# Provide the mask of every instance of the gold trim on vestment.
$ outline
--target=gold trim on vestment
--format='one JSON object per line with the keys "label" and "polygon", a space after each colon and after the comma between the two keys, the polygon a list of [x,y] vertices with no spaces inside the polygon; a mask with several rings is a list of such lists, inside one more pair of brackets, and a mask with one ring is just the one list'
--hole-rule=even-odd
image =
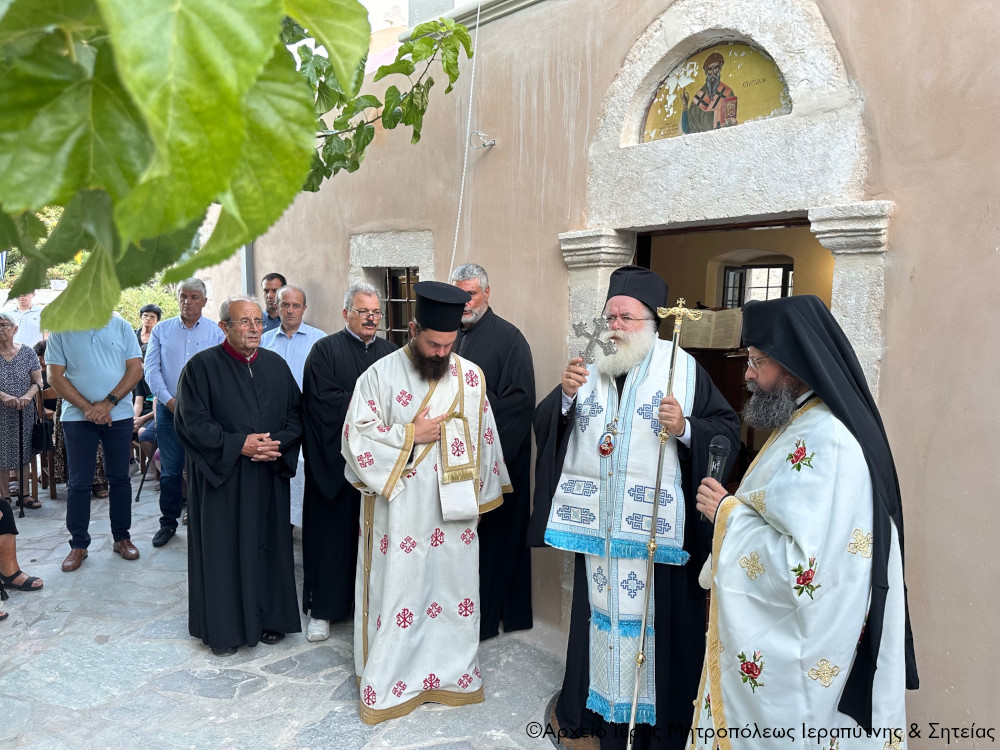
{"label": "gold trim on vestment", "polygon": [[[728,729],[724,699],[721,688],[721,671],[720,657],[723,649],[719,639],[718,624],[719,614],[716,587],[716,576],[729,515],[741,503],[753,507],[751,503],[738,497],[726,496],[718,508],[714,523],[712,550],[712,582],[709,615],[709,628],[706,641],[705,672],[708,679],[711,699],[713,725],[717,732],[722,728]],[[743,482],[753,470],[761,458],[782,433],[801,415],[823,402],[817,397],[813,397],[794,412],[788,424],[772,432],[762,448],[744,474]],[[731,750],[730,738],[727,731],[725,736],[716,738],[720,750]],[[693,739],[701,711],[695,712],[695,719],[691,734]],[[704,683],[700,692],[699,701],[704,694]]]}
{"label": "gold trim on vestment", "polygon": [[364,704],[363,700],[359,700],[359,711],[361,720],[368,725],[374,725],[387,720],[401,717],[411,712],[420,705],[431,702],[451,706],[459,706],[484,702],[484,692],[481,685],[477,690],[471,693],[460,693],[449,690],[430,690],[424,691],[399,705],[384,709],[374,709]]}
{"label": "gold trim on vestment", "polygon": [[[458,392],[456,396],[457,406],[453,403],[442,426],[439,440],[441,451],[441,480],[443,484],[468,481],[478,479],[478,470],[479,456],[473,454],[470,427],[465,408],[465,392],[464,373],[458,355],[452,354],[453,363],[459,373]],[[453,420],[461,420],[461,432],[466,448],[467,460],[461,463],[452,464],[447,423]],[[478,367],[469,363],[478,373],[481,390],[485,391],[484,377]],[[478,491],[475,498],[478,500]]]}
{"label": "gold trim on vestment", "polygon": [[405,437],[404,442],[393,468],[384,488],[380,494],[388,500],[391,496],[392,491],[401,476],[413,450],[415,434],[415,425],[412,423],[408,423],[404,425],[405,431]]}
{"label": "gold trim on vestment", "polygon": [[373,521],[376,498],[372,495],[363,495],[364,505],[363,509],[364,525],[362,540],[364,568],[362,607],[362,626],[363,664],[367,664],[369,647],[368,636],[368,617],[370,580],[373,549]]}
{"label": "gold trim on vestment", "polygon": [[488,512],[493,510],[499,507],[503,504],[503,494],[494,499],[480,506],[479,507],[479,512],[480,514]]}

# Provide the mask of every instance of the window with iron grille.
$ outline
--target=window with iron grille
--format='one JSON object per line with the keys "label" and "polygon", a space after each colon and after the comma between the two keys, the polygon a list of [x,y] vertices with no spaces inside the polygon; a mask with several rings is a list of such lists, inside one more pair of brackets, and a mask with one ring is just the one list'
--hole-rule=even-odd
{"label": "window with iron grille", "polygon": [[385,269],[384,297],[386,304],[386,338],[399,346],[405,345],[409,340],[408,323],[414,318],[415,298],[413,285],[419,281],[418,269],[407,267],[394,267]]}
{"label": "window with iron grille", "polygon": [[753,300],[768,300],[793,295],[793,266],[789,264],[772,266],[729,266],[725,267],[722,307],[729,309],[743,306],[745,302]]}

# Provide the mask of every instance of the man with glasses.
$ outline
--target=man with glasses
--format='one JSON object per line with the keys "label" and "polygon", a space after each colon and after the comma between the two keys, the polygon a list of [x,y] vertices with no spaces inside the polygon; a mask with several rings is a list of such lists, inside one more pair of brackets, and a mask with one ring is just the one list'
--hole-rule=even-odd
{"label": "man with glasses", "polygon": [[[916,689],[918,682],[903,579],[903,528],[898,479],[881,419],[852,346],[823,302],[812,295],[746,303],[743,315],[743,340],[750,354],[745,376],[751,396],[742,415],[748,425],[774,431],[732,497],[718,482],[706,477],[698,491],[698,508],[715,523],[715,553],[711,571],[711,619],[701,692],[694,706],[697,736],[725,736],[730,726],[783,726],[792,715],[802,725],[842,731],[841,737],[863,738],[863,727],[883,734],[852,741],[850,747],[902,747],[906,729],[904,688]],[[776,739],[748,742],[747,747],[779,747]]]}
{"label": "man with glasses", "polygon": [[[726,437],[734,447],[739,445],[739,422],[735,412],[690,355],[678,349],[672,393],[666,393],[672,354],[672,342],[657,339],[657,308],[669,306],[667,283],[648,269],[627,265],[611,274],[604,312],[610,329],[602,337],[616,343],[617,352],[599,358],[591,374],[578,356],[568,363],[559,386],[540,403],[534,419],[537,449],[535,506],[528,541],[576,552],[574,589],[565,677],[555,714],[561,729],[602,737],[602,747],[626,747],[646,586],[653,586],[647,628],[646,660],[641,673],[635,747],[682,748],[685,742],[691,703],[697,692],[704,650],[705,596],[696,579],[710,548],[711,524],[700,517],[694,505],[699,481],[707,473],[709,443],[717,434]],[[664,427],[671,437],[665,442],[653,581],[647,579],[647,555],[661,441],[658,436]]]}
{"label": "man with glasses", "polygon": [[306,464],[303,509],[303,611],[310,616],[306,634],[309,641],[320,641],[328,638],[330,623],[351,618],[354,606],[354,575],[358,544],[358,530],[361,496],[345,479],[340,443],[346,412],[358,378],[369,366],[397,348],[394,344],[376,335],[382,316],[380,297],[374,285],[356,281],[346,291],[343,308],[344,330],[315,342],[306,361],[303,379],[304,449]]}
{"label": "man with glasses", "polygon": [[264,314],[257,301],[240,296],[222,302],[218,327],[226,334],[223,343],[193,356],[183,370],[177,387],[176,430],[189,458],[189,541],[188,545],[189,631],[220,656],[232,655],[240,645],[276,644],[289,632],[300,632],[289,511],[289,479],[296,471],[302,429],[300,391],[286,363],[276,353],[259,348]]}
{"label": "man with glasses", "polygon": [[202,311],[207,301],[207,288],[202,280],[192,277],[180,283],[177,290],[177,296],[180,314],[153,327],[146,349],[144,366],[146,383],[156,399],[156,435],[161,461],[160,494],[160,527],[152,539],[153,547],[161,547],[167,544],[176,532],[183,502],[183,475],[185,467],[185,454],[174,428],[174,418],[178,380],[185,365],[192,356],[220,343],[225,338],[217,323],[202,316]]}
{"label": "man with glasses", "polygon": [[480,587],[481,603],[480,638],[485,639],[498,635],[501,621],[505,632],[532,628],[530,549],[525,545],[530,508],[531,421],[535,406],[535,385],[531,351],[525,338],[515,326],[495,314],[490,306],[490,287],[486,269],[474,263],[467,263],[456,268],[450,276],[451,283],[472,295],[463,312],[462,323],[454,348],[455,352],[477,364],[483,371],[513,489],[500,507],[485,516],[480,523]]}

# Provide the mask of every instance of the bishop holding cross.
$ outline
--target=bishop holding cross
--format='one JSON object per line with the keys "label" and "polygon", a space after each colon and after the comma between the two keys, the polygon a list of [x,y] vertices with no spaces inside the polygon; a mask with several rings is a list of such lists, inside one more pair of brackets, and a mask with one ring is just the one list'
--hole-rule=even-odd
{"label": "bishop holding cross", "polygon": [[[709,442],[718,434],[738,443],[739,419],[703,369],[687,353],[677,349],[671,389],[668,385],[674,345],[658,338],[657,308],[667,308],[668,288],[663,279],[648,269],[627,265],[612,273],[603,314],[609,330],[601,336],[616,345],[614,354],[601,353],[590,371],[579,356],[569,361],[559,385],[539,404],[535,417],[537,452],[535,506],[528,542],[575,552],[575,579],[566,672],[555,714],[561,729],[580,730],[603,736],[601,748],[626,747],[646,586],[653,586],[648,621],[653,629],[642,672],[634,747],[683,748],[684,733],[666,731],[670,724],[687,726],[701,671],[704,648],[705,596],[696,579],[710,548],[712,525],[701,519],[695,507],[696,491],[707,465]],[[651,581],[647,575],[647,549],[657,500],[655,566]],[[676,438],[667,441],[658,499],[656,468],[663,429]]]}

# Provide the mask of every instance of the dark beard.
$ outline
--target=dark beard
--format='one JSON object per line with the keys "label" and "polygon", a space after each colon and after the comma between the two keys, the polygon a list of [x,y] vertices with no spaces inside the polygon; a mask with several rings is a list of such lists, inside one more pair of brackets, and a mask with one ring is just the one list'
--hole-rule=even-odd
{"label": "dark beard", "polygon": [[761,389],[756,381],[747,381],[747,388],[752,395],[745,405],[742,414],[744,422],[753,428],[776,429],[789,423],[796,408],[797,390],[795,384],[783,383],[772,390]]}
{"label": "dark beard", "polygon": [[718,89],[721,83],[721,76],[706,76],[706,85],[709,91],[709,93],[714,94]]}
{"label": "dark beard", "polygon": [[410,350],[414,364],[421,379],[426,382],[434,382],[440,380],[447,373],[450,363],[450,356],[446,357],[424,357],[411,343]]}

